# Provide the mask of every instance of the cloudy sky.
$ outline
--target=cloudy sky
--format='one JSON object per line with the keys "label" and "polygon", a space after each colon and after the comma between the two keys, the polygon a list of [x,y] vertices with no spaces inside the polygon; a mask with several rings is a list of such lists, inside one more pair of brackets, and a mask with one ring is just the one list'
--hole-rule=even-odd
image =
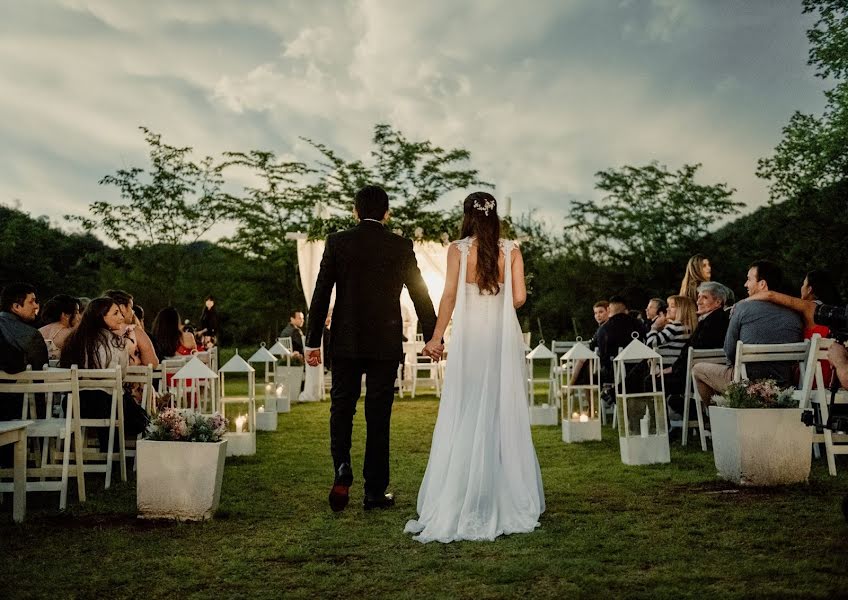
{"label": "cloudy sky", "polygon": [[819,113],[822,86],[806,63],[809,17],[801,15],[800,0],[431,0],[191,1],[161,0],[0,0],[0,201],[58,221],[64,214],[82,214],[93,200],[117,200],[116,190],[97,185],[102,176],[126,166],[146,166],[146,148],[137,126],[149,126],[171,144],[194,146],[198,157],[228,150],[268,149],[309,162],[317,155],[297,138],[303,136],[324,142],[349,158],[365,157],[374,123],[388,122],[412,138],[468,148],[483,178],[496,184],[497,197],[511,196],[514,214],[534,208],[555,224],[562,220],[571,197],[592,197],[595,171],[625,164],[702,162],[702,183],[728,182],[750,209],[767,201],[766,186],[754,176],[757,159],[770,153],[793,110]]}

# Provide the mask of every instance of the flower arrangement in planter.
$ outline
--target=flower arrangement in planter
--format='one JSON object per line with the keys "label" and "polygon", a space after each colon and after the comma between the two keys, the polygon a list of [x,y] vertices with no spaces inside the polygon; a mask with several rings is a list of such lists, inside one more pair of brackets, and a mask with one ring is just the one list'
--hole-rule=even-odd
{"label": "flower arrangement in planter", "polygon": [[715,463],[720,477],[742,485],[767,486],[799,483],[807,480],[810,473],[812,432],[801,420],[801,412],[793,388],[781,389],[774,380],[765,380],[733,382],[723,394],[712,397],[716,405],[709,408]]}
{"label": "flower arrangement in planter", "polygon": [[714,395],[712,399],[717,406],[740,409],[757,408],[797,408],[799,403],[793,396],[794,388],[781,389],[774,379],[752,381],[745,380],[731,383],[722,395]]}
{"label": "flower arrangement in planter", "polygon": [[145,438],[137,443],[137,507],[141,518],[165,518],[183,520],[211,519],[219,504],[227,442],[223,437],[228,425],[227,419],[217,413],[210,416],[202,415],[187,409],[164,409],[150,424]]}
{"label": "flower arrangement in planter", "polygon": [[218,442],[222,440],[228,426],[228,420],[219,413],[209,416],[200,414],[188,409],[182,409],[168,408],[159,413],[155,419],[149,424],[144,439],[156,441],[201,442]]}

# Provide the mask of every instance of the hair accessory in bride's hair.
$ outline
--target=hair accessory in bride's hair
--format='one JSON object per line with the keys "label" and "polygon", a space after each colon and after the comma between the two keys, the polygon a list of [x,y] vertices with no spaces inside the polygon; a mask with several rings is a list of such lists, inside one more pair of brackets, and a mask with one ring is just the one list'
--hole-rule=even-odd
{"label": "hair accessory in bride's hair", "polygon": [[485,216],[489,217],[489,211],[495,208],[495,204],[494,200],[488,199],[482,203],[477,199],[475,199],[472,207],[479,211],[484,212]]}

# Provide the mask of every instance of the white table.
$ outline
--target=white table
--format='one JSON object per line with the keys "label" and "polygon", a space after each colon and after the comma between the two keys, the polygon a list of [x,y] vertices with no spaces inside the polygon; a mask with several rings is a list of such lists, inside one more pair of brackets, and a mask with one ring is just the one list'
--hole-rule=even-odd
{"label": "white table", "polygon": [[12,444],[14,448],[13,501],[13,521],[18,522],[23,522],[26,506],[26,453],[27,427],[33,423],[32,421],[5,421],[0,423],[0,446]]}

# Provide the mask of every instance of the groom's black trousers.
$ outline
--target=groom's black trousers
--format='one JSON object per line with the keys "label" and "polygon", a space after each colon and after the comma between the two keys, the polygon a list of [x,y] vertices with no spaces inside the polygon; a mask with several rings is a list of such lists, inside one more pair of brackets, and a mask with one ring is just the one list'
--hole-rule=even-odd
{"label": "groom's black trousers", "polygon": [[[391,413],[394,396],[394,384],[397,374],[398,360],[357,359],[334,357],[332,373],[330,424],[331,451],[336,474],[342,463],[351,464],[350,454],[353,420],[361,390],[363,373],[366,378],[365,410],[366,426],[366,446],[363,472],[365,494],[371,496],[379,496],[384,494],[389,482],[389,457],[390,443],[389,436]],[[344,485],[351,482],[336,481]]]}

